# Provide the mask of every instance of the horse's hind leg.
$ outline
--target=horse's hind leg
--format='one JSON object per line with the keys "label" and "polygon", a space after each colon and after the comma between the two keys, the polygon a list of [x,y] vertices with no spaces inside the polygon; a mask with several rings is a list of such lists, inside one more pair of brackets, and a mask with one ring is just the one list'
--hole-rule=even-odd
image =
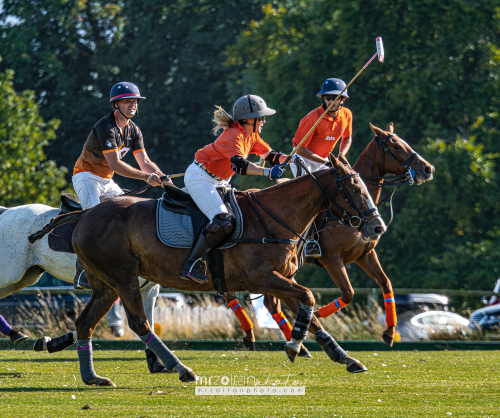
{"label": "horse's hind leg", "polygon": [[107,386],[116,386],[110,379],[98,376],[95,372],[93,367],[92,352],[92,335],[94,330],[98,323],[109,310],[116,300],[117,296],[114,290],[100,280],[89,270],[87,270],[87,277],[91,283],[93,291],[90,301],[77,319],[75,323],[77,335],[77,347],[80,366],[80,371],[83,382],[88,385]]}
{"label": "horse's hind leg", "polygon": [[381,266],[376,253],[374,249],[373,249],[355,262],[374,280],[375,280],[382,290],[384,294],[384,297],[387,329],[383,333],[383,341],[388,345],[392,347],[396,333],[395,328],[397,321],[396,309],[392,285],[389,279],[386,275]]}
{"label": "horse's hind leg", "polygon": [[256,351],[255,346],[255,336],[253,330],[253,324],[252,322],[240,304],[237,299],[230,295],[225,295],[224,298],[226,302],[232,310],[235,315],[239,321],[242,328],[245,333],[245,335],[242,340],[242,345],[250,351]]}
{"label": "horse's hind leg", "polygon": [[[341,364],[345,364],[348,372],[352,373],[365,372],[367,369],[362,363],[348,355],[328,332],[324,330],[318,319],[314,316],[313,316],[309,330],[310,333],[314,334],[315,340],[319,344],[329,357],[332,360]],[[293,313],[297,315],[300,307],[296,299],[290,298],[282,298],[282,300]]]}
{"label": "horse's hind leg", "polygon": [[179,379],[184,382],[196,381],[198,379],[195,373],[189,368],[183,365],[180,361],[153,332],[149,324],[145,313],[139,285],[137,277],[134,278],[124,274],[119,281],[108,277],[108,281],[115,284],[114,288],[120,297],[126,312],[129,326],[141,339],[146,344],[147,348],[154,352],[161,360],[168,370],[179,373]]}

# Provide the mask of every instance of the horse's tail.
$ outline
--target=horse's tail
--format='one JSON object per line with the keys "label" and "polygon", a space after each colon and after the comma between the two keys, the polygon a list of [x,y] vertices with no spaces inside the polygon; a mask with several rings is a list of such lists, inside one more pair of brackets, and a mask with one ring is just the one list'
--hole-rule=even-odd
{"label": "horse's tail", "polygon": [[9,208],[1,206],[0,207],[0,215],[8,210]]}
{"label": "horse's tail", "polygon": [[60,215],[55,218],[52,218],[48,224],[44,226],[41,230],[33,234],[28,237],[29,242],[33,244],[38,240],[43,238],[47,234],[57,227],[69,223],[74,222],[78,222],[82,215],[84,211],[82,210]]}

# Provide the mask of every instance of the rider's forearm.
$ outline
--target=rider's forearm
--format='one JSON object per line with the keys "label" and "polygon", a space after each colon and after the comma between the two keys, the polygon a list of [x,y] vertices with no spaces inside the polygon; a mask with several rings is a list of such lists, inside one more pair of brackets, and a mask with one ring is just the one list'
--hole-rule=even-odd
{"label": "rider's forearm", "polygon": [[246,170],[246,174],[249,175],[258,175],[263,176],[264,174],[264,168],[256,165],[250,162],[249,162]]}
{"label": "rider's forearm", "polygon": [[122,176],[141,180],[146,181],[150,174],[137,169],[121,161],[118,161],[110,165],[111,170]]}
{"label": "rider's forearm", "polygon": [[351,136],[349,137],[343,138],[340,145],[340,152],[345,155],[346,155],[352,143],[352,138]]}
{"label": "rider's forearm", "polygon": [[309,160],[315,162],[321,163],[325,163],[328,159],[323,158],[307,149],[308,148],[301,147],[297,152],[298,155],[308,159]]}
{"label": "rider's forearm", "polygon": [[165,175],[159,168],[156,164],[150,161],[146,163],[144,163],[144,164],[141,168],[142,171],[149,174],[155,173],[160,177],[166,176]]}

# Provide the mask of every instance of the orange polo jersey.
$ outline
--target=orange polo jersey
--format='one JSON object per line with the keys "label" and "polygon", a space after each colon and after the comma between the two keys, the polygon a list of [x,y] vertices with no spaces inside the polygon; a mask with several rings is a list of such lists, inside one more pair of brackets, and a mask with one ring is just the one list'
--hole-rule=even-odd
{"label": "orange polo jersey", "polygon": [[[339,111],[335,119],[327,115],[324,117],[302,146],[325,159],[333,150],[336,144],[341,137],[346,138],[352,135],[352,112],[343,106]],[[324,112],[323,106],[313,110],[301,120],[293,141],[294,148],[296,147]]]}
{"label": "orange polo jersey", "polygon": [[227,179],[231,177],[235,174],[231,167],[231,163],[230,159],[234,156],[241,156],[246,159],[249,154],[261,155],[267,153],[271,149],[269,145],[263,141],[261,137],[255,133],[245,138],[245,133],[244,129],[238,122],[234,122],[230,128],[224,130],[222,134],[212,143],[197,151],[195,158],[199,163],[203,163],[208,170],[213,174],[223,179]]}

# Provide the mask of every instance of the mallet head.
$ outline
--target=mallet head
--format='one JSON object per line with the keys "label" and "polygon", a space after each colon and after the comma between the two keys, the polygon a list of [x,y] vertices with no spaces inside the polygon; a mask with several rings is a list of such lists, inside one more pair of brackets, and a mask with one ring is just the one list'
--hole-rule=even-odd
{"label": "mallet head", "polygon": [[378,58],[379,62],[383,62],[384,60],[384,51],[383,42],[381,37],[377,37],[376,39],[376,43]]}

